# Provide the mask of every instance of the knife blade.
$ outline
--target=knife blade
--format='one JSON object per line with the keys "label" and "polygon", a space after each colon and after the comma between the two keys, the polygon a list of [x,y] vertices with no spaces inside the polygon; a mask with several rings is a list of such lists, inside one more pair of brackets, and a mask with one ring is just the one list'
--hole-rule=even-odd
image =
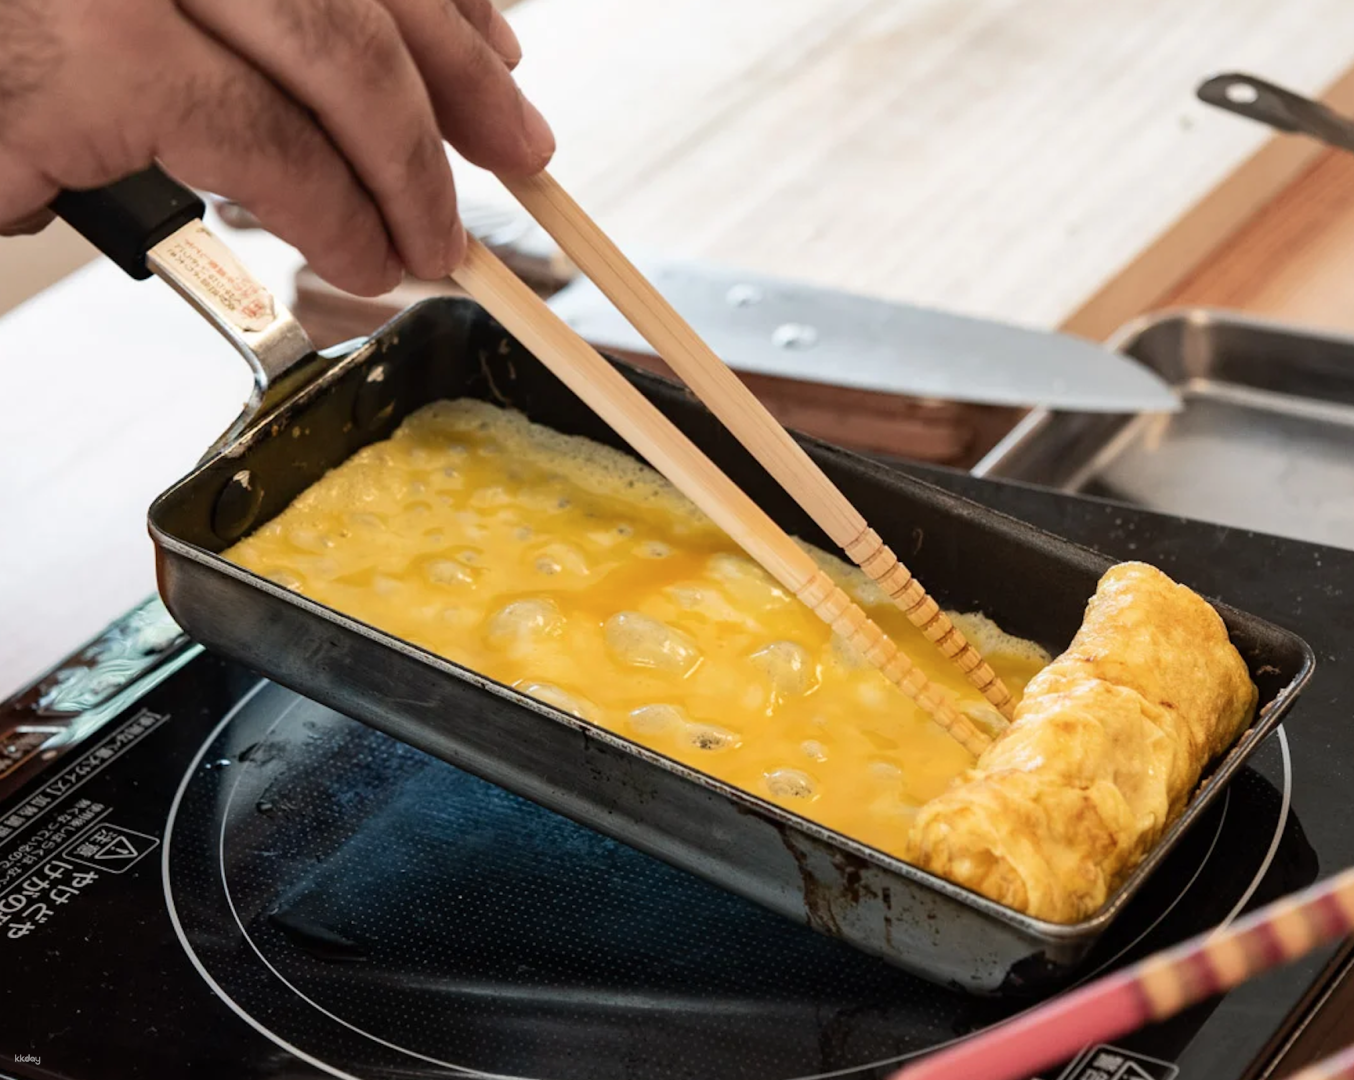
{"label": "knife blade", "polygon": [[[845,293],[701,262],[640,258],[637,265],[723,360],[738,371],[914,397],[983,404],[1050,408],[1069,411],[1127,413],[1179,411],[1180,403],[1173,389],[1151,371],[1126,356],[1081,338]],[[549,300],[551,307],[588,341],[601,347],[644,354],[653,350],[590,281],[580,276]]]}

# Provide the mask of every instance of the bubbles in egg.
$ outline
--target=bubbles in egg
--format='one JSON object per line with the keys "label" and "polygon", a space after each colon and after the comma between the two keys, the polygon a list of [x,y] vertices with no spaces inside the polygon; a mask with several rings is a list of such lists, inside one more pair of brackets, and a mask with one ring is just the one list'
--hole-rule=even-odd
{"label": "bubbles in egg", "polygon": [[691,723],[683,733],[683,740],[695,748],[704,751],[717,751],[735,748],[740,744],[739,735],[729,730],[709,723]]}
{"label": "bubbles in egg", "polygon": [[646,736],[654,736],[680,730],[689,725],[690,721],[684,709],[678,706],[660,703],[642,706],[631,710],[628,716],[628,724],[636,733]]}
{"label": "bubbles in egg", "polygon": [[776,641],[753,653],[750,659],[768,678],[773,692],[776,696],[782,698],[804,694],[817,687],[819,679],[816,665],[807,650],[800,644],[790,641]]}
{"label": "bubbles in egg", "polygon": [[542,702],[578,718],[594,722],[598,719],[600,712],[595,704],[582,696],[569,693],[553,683],[523,680],[513,685],[515,689]]}
{"label": "bubbles in egg", "polygon": [[485,632],[486,639],[494,648],[507,649],[528,646],[545,636],[559,633],[564,626],[564,618],[554,600],[530,598],[513,601],[498,610],[488,619]]}
{"label": "bubbles in egg", "polygon": [[705,600],[706,591],[696,585],[674,585],[667,590],[667,594],[681,607],[689,609],[699,608]]}
{"label": "bubbles in egg", "polygon": [[584,553],[574,545],[563,542],[553,542],[540,549],[537,553],[534,565],[538,572],[548,575],[564,573],[580,576],[587,576],[591,571],[591,567]]}
{"label": "bubbles in egg", "polygon": [[269,580],[282,587],[294,591],[300,591],[304,586],[304,580],[300,575],[291,570],[284,568],[275,568],[266,574]]}
{"label": "bubbles in egg", "polygon": [[[862,841],[887,847],[906,838],[905,811],[939,791],[967,761],[938,736],[936,728],[851,645],[831,635],[806,608],[659,477],[627,455],[534,427],[522,414],[466,399],[435,404],[410,415],[390,442],[358,452],[238,546],[244,565],[322,602],[536,698],[530,707],[584,718],[847,834],[859,823]],[[926,667],[975,721],[993,721],[980,696],[937,660]],[[859,572],[820,551],[812,555],[836,583],[854,595],[872,595]],[[960,628],[991,650],[997,631],[976,619]],[[997,651],[999,669],[1014,691],[1029,677]],[[912,634],[889,604],[890,625]]]}
{"label": "bubbles in egg", "polygon": [[333,536],[322,530],[309,525],[298,525],[290,528],[287,533],[288,538],[292,544],[303,550],[314,553],[322,552],[334,548],[335,540]]}
{"label": "bubbles in egg", "polygon": [[448,559],[436,559],[428,562],[425,567],[424,574],[431,582],[442,585],[471,584],[475,579],[473,572],[459,563]]}
{"label": "bubbles in egg", "polygon": [[490,508],[504,505],[512,500],[503,487],[496,485],[477,489],[470,499],[470,505],[477,508]]}
{"label": "bubbles in egg", "polygon": [[772,585],[772,579],[759,565],[745,556],[729,553],[718,553],[710,557],[707,563],[708,572],[719,581],[726,583],[756,582],[768,586]]}
{"label": "bubbles in egg", "polygon": [[758,625],[757,619],[734,606],[718,588],[702,586],[694,583],[683,583],[669,586],[664,594],[680,607],[699,613],[716,622],[725,622],[755,629]]}
{"label": "bubbles in egg", "polygon": [[612,656],[627,665],[658,670],[681,676],[689,675],[701,661],[701,651],[694,641],[684,633],[665,623],[634,611],[623,611],[608,618],[603,627],[605,643]]}
{"label": "bubbles in egg", "polygon": [[797,769],[789,768],[779,768],[764,774],[764,781],[767,789],[771,795],[782,798],[811,799],[817,795],[817,787],[815,781],[807,774]]}
{"label": "bubbles in egg", "polygon": [[706,565],[707,573],[723,587],[736,603],[764,609],[778,607],[789,603],[793,599],[761,566],[744,556],[730,553],[719,553],[710,557]]}

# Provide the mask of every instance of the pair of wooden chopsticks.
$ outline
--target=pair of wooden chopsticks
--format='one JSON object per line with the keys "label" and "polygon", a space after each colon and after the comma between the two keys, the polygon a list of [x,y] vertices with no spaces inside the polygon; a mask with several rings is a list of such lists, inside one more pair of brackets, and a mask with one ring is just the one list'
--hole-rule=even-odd
{"label": "pair of wooden chopsticks", "polygon": [[[452,277],[612,427],[769,572],[862,653],[972,753],[979,754],[990,741],[831,580],[812,559],[653,406],[481,244],[472,240],[466,259]],[[509,190],[739,440],[850,557],[875,580],[931,642],[1009,719],[1013,698],[999,678],[841,492],[745,386],[547,173],[523,180],[504,179]]]}
{"label": "pair of wooden chopsticks", "polygon": [[[1210,931],[1091,984],[895,1074],[893,1080],[1024,1080],[1042,1069],[1070,1059],[1087,1046],[1109,1041],[1145,1024],[1163,1020],[1208,997],[1226,991],[1263,972],[1293,960],[1354,930],[1354,872],[1353,868],[1290,897],[1271,904],[1224,929]],[[1354,1076],[1353,1047],[1298,1075],[1307,1080]]]}

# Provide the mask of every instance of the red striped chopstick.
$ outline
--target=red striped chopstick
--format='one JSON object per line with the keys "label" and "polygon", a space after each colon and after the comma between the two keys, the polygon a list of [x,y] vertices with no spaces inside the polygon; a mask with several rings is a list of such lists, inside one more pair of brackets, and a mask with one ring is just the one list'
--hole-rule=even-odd
{"label": "red striped chopstick", "polygon": [[1354,1045],[1351,1046],[1290,1076],[1288,1080],[1354,1080]]}
{"label": "red striped chopstick", "polygon": [[[1227,990],[1260,973],[1290,961],[1354,929],[1354,872],[1354,868],[1255,912],[1226,929],[1206,933],[1033,1010],[983,1034],[900,1070],[892,1080],[1025,1080],[1044,1068],[1072,1058],[1087,1045],[1108,1041],[1148,1023],[1162,1020],[1205,998]],[[1316,1077],[1354,1075],[1338,1071]]]}

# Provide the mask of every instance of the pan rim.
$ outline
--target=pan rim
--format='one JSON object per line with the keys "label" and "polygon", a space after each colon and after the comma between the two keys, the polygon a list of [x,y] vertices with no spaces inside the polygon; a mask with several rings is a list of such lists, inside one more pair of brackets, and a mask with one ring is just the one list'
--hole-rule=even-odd
{"label": "pan rim", "polygon": [[[236,566],[217,553],[174,536],[156,520],[168,500],[198,482],[217,462],[241,458],[255,443],[291,426],[284,419],[355,368],[378,358],[411,315],[429,307],[454,307],[487,320],[479,306],[462,298],[435,298],[413,305],[348,352],[335,356],[332,363],[313,379],[259,414],[230,441],[155,498],[148,511],[148,529],[156,549],[157,564],[168,552],[236,580],[496,696],[707,789],[781,828],[791,828],[887,873],[898,875],[988,917],[1040,945],[1088,945],[1104,932],[1283,719],[1316,670],[1316,653],[1298,633],[1217,599],[1205,597],[1226,621],[1238,620],[1282,638],[1298,648],[1302,660],[1293,677],[1266,702],[1259,702],[1256,718],[1200,781],[1186,807],[1095,914],[1074,923],[1059,923],[1033,917],[820,824],[591,723],[536,700],[490,678]],[[1053,543],[1062,557],[1102,574],[1118,560],[859,453],[792,431],[793,436],[815,457],[832,459],[877,478],[926,490],[956,512],[995,523],[1025,539]],[[641,390],[662,388],[669,392],[681,385],[608,356]]]}

